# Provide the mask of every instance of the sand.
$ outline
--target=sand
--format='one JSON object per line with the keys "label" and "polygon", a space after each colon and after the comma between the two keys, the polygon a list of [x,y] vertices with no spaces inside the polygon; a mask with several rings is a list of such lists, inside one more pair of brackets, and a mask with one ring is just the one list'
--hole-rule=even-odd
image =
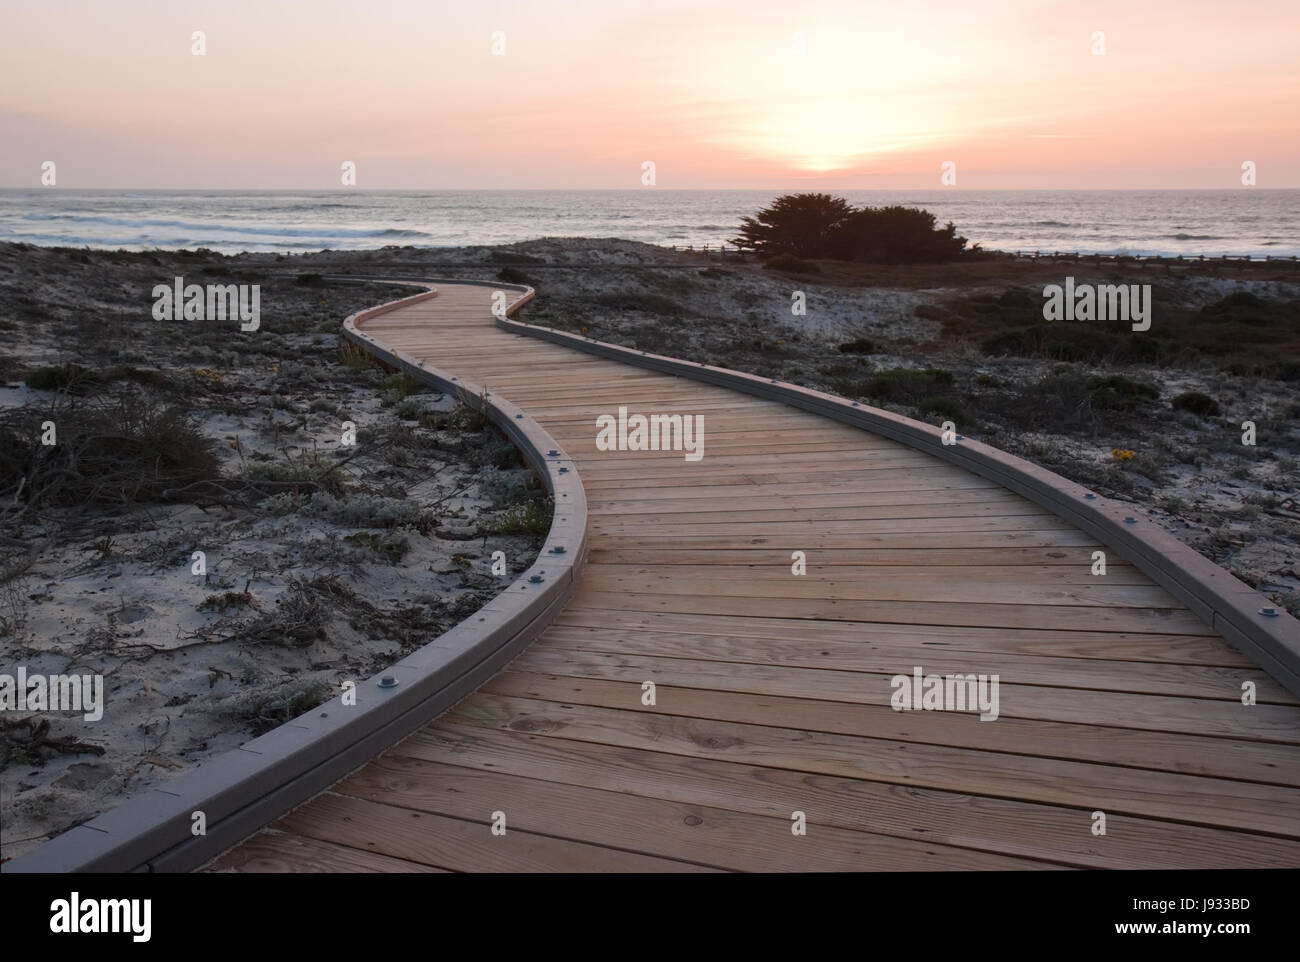
{"label": "sand", "polygon": [[[344,414],[365,430],[417,429],[430,436],[406,460],[381,453],[349,469],[372,499],[356,518],[297,505],[260,511],[184,503],[74,512],[1,530],[7,569],[26,563],[0,601],[22,611],[22,625],[0,640],[4,666],[22,662],[32,670],[96,670],[107,675],[108,707],[100,724],[54,715],[52,737],[74,737],[104,748],[103,754],[42,748],[27,757],[11,738],[0,785],[5,858],[296,713],[319,693],[384,666],[481,605],[504,583],[486,572],[492,550],[506,550],[514,572],[530,563],[536,538],[488,534],[492,518],[528,492],[528,472],[492,466],[502,452],[475,453],[483,438],[463,424],[425,432],[420,421],[453,406],[449,398],[422,394],[396,402],[378,374],[346,371],[338,362],[338,324],[346,313],[390,296],[383,288],[318,287],[302,274],[338,272],[490,279],[533,284],[540,292],[525,319],[647,349],[849,394],[875,374],[897,368],[948,371],[954,399],[971,412],[962,430],[1151,512],[1169,531],[1300,615],[1300,400],[1295,381],[1230,373],[1212,363],[1103,365],[985,354],[975,341],[944,333],[954,302],[1017,290],[1032,298],[1065,266],[1023,264],[845,271],[815,277],[774,274],[751,262],[609,239],[547,239],[504,247],[273,255],[124,255],[0,246],[0,334],[18,351],[0,367],[0,411],[43,399],[20,380],[37,365],[88,358],[167,371],[205,434],[219,442],[224,471],[236,475],[253,464],[332,456]],[[229,333],[195,339],[149,321],[147,285],[181,272],[261,282],[268,337],[254,345]],[[1026,427],[1024,400],[1045,377],[1085,378],[1116,373],[1153,387],[1157,396],[1083,427],[1065,422]],[[1242,290],[1274,303],[1300,300],[1296,276],[1192,267],[1143,275],[1161,284],[1158,310],[1196,310]],[[302,583],[330,605],[321,638],[279,645],[257,630]],[[1222,414],[1203,418],[1170,408],[1171,398],[1196,389],[1221,403]],[[941,416],[903,398],[869,398],[870,402],[931,421]],[[1253,450],[1239,444],[1239,421],[1248,416],[1260,422],[1265,440]],[[437,519],[417,530],[391,515],[412,507]],[[208,575],[192,576],[188,560],[198,548],[208,552]],[[806,294],[807,315],[790,313],[795,290]],[[397,560],[381,556],[396,539],[409,545]],[[866,348],[846,354],[839,345],[866,340]],[[1130,461],[1116,461],[1115,448],[1135,451]],[[250,599],[221,607],[224,595]]]}

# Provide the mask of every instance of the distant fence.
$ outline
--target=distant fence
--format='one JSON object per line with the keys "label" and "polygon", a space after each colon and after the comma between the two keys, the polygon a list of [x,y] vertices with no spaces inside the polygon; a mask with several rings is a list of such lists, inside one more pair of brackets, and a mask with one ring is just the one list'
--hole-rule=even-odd
{"label": "distant fence", "polygon": [[663,245],[674,251],[713,254],[724,257],[729,255],[738,258],[748,253],[753,253],[748,249],[733,246],[729,248],[725,244],[713,245],[705,244],[698,247],[691,245],[680,246],[675,245]]}
{"label": "distant fence", "polygon": [[1193,263],[1226,263],[1259,264],[1272,263],[1295,264],[1300,263],[1300,258],[1295,255],[1253,257],[1249,255],[1160,255],[1106,254],[1085,252],[1041,251],[1017,251],[989,253],[1006,253],[1018,259],[1044,260],[1094,260],[1100,262],[1123,263],[1129,262],[1138,263],[1188,264]]}
{"label": "distant fence", "polygon": [[[1258,258],[1247,255],[1159,255],[1109,254],[1073,251],[1006,251],[982,248],[979,253],[991,257],[1009,257],[1017,259],[1032,260],[1108,263],[1122,265],[1141,266],[1145,264],[1160,265],[1194,264],[1261,265],[1265,264],[1300,265],[1300,258],[1296,255],[1283,256],[1267,255]],[[730,257],[738,259],[755,254],[751,249],[725,245],[673,245],[662,245],[673,251]]]}

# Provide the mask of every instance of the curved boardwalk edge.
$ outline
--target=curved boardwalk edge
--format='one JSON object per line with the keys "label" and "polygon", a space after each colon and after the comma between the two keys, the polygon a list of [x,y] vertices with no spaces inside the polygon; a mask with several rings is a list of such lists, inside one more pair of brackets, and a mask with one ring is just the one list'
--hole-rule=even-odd
{"label": "curved boardwalk edge", "polygon": [[[1294,694],[1300,695],[1300,621],[1274,606],[1269,599],[1135,511],[1133,506],[1102,497],[1051,471],[986,444],[958,435],[955,444],[943,444],[943,432],[933,425],[791,383],[624,347],[547,327],[525,323],[506,316],[495,319],[499,328],[626,364],[737,390],[763,399],[774,400],[860,428],[923,451],[991,480],[1049,510],[1125,557]],[[511,313],[534,295],[531,291],[512,307]]]}
{"label": "curved boardwalk edge", "polygon": [[[573,593],[587,555],[587,500],[575,467],[548,432],[522,410],[467,381],[398,352],[389,351],[356,327],[367,319],[438,295],[431,290],[359,312],[344,320],[344,337],[393,367],[460,397],[463,402],[483,411],[520,449],[526,462],[537,471],[556,504],[551,528],[535,563],[485,607],[391,667],[357,685],[355,706],[343,706],[339,696],[275,729],[125,802],[0,867],[5,872],[69,872],[184,871],[196,868],[320,792],[446,710],[499,671],[552,622]],[[192,835],[192,815],[199,810],[205,814],[206,835]],[[397,678],[396,686],[379,685],[385,674]],[[532,298],[531,288],[526,291],[511,310]],[[429,283],[391,282],[431,289]]]}

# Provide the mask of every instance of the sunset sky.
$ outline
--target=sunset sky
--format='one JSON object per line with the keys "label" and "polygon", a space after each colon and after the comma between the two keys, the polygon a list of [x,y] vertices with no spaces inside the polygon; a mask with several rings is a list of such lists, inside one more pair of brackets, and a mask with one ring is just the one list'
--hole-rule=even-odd
{"label": "sunset sky", "polygon": [[[957,2],[618,0],[416,2],[412,0],[130,0],[46,0],[6,6],[0,53],[0,187],[37,187],[42,161],[56,161],[59,187],[324,189],[338,186],[342,161],[356,162],[358,188],[628,188],[641,186],[641,162],[654,161],[659,188],[937,186],[943,161],[956,163],[958,188],[1237,187],[1243,160],[1257,163],[1259,187],[1300,187],[1300,2],[961,0]],[[190,53],[195,30],[206,33],[206,56]],[[505,54],[492,54],[493,31],[505,32]],[[1093,54],[1095,30],[1105,32],[1105,55]]]}

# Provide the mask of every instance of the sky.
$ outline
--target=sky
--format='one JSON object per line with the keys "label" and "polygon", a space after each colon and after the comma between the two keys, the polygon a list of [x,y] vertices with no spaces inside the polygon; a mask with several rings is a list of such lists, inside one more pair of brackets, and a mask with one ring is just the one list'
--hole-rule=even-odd
{"label": "sky", "polygon": [[[1241,186],[1243,162],[1253,162],[1259,187],[1300,187],[1300,2],[965,0],[955,2],[846,0],[460,0],[121,0],[0,0],[0,187],[39,187],[44,162],[55,161],[57,185],[71,188],[322,189],[342,186],[342,164],[355,163],[357,187],[365,189],[642,188],[645,162],[653,162],[654,186],[669,188],[907,188],[936,186],[948,162],[958,188],[1228,188]],[[204,54],[195,54],[194,31],[202,31]]]}

